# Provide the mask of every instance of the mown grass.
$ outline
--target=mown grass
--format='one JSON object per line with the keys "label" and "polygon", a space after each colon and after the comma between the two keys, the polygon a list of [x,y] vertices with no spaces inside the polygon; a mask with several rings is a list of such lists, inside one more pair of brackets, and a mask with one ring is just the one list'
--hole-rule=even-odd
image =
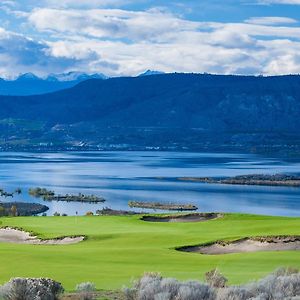
{"label": "mown grass", "polygon": [[231,284],[244,283],[264,276],[281,266],[290,266],[300,268],[300,251],[276,252],[263,252],[210,256],[176,251],[175,247],[205,243],[217,240],[236,239],[248,236],[285,235],[300,235],[300,218],[273,217],[235,214],[227,214],[223,218],[197,223],[154,223],[141,221],[138,216],[53,217],[33,217],[1,218],[1,226],[8,226],[19,227],[37,234],[42,238],[51,238],[69,235],[87,235],[87,241],[74,245],[21,245],[4,243],[0,244],[0,283],[7,281],[12,277],[20,276],[29,277],[49,277],[61,282],[67,290],[73,290],[77,283],[89,281],[94,282],[98,289],[117,289],[130,284],[131,280],[149,271],[161,272],[163,276],[181,279],[202,279],[205,272],[217,267],[229,279]]}

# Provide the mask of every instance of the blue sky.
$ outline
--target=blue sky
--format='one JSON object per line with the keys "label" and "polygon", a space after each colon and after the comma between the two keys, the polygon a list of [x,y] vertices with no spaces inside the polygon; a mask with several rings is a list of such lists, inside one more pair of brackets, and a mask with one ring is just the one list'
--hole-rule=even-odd
{"label": "blue sky", "polygon": [[300,73],[300,0],[226,0],[222,1],[210,0],[177,0],[171,1],[158,0],[0,0],[0,77],[14,77],[21,73],[32,72],[42,76],[52,73],[58,73],[72,71],[95,72],[104,73],[110,76],[135,75],[149,69],[170,72],[187,72],[227,74],[261,74],[268,75]]}

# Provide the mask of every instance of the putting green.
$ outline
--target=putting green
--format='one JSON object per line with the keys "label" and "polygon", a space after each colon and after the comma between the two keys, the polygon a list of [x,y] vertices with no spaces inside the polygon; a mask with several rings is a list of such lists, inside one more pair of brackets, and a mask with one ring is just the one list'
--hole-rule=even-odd
{"label": "putting green", "polygon": [[1,226],[10,226],[22,228],[27,231],[33,232],[42,238],[51,238],[63,236],[82,235],[88,236],[86,241],[72,245],[32,245],[0,243],[0,263],[1,267],[0,278],[1,283],[18,276],[27,277],[49,277],[61,282],[67,290],[73,290],[76,284],[87,281],[95,282],[98,289],[117,289],[130,284],[131,280],[148,271],[161,272],[163,276],[175,277],[179,279],[202,279],[205,272],[217,267],[229,278],[231,284],[241,283],[262,277],[280,266],[290,266],[300,268],[300,251],[272,252],[242,253],[210,256],[193,253],[176,252],[175,247],[209,242],[217,240],[235,239],[252,236],[281,235],[300,235],[300,218],[288,218],[233,214],[229,214],[221,218],[203,222],[191,223],[156,223],[140,221],[139,216],[50,217],[34,217],[0,218]]}

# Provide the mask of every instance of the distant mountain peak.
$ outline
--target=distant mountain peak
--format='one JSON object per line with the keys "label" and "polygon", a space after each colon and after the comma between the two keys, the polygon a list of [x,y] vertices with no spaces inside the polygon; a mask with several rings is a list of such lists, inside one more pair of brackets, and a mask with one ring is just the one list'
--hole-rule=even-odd
{"label": "distant mountain peak", "polygon": [[17,78],[17,80],[41,80],[41,78],[40,78],[34,74],[30,72],[22,74],[20,74]]}
{"label": "distant mountain peak", "polygon": [[27,95],[42,94],[49,93],[64,89],[70,88],[83,81],[90,79],[107,79],[108,77],[102,74],[89,74],[82,72],[71,72],[59,74],[50,74],[46,77],[39,77],[29,71],[28,73],[20,74],[17,78],[1,79],[0,77],[0,95]]}
{"label": "distant mountain peak", "polygon": [[88,74],[83,72],[71,71],[70,72],[58,74],[49,74],[49,75],[46,79],[46,80],[51,81],[81,81],[94,78],[99,79],[105,79],[109,78],[105,75],[101,73]]}
{"label": "distant mountain peak", "polygon": [[149,70],[147,70],[143,73],[137,76],[141,77],[146,76],[156,75],[160,75],[165,74],[165,73],[161,71],[153,70],[147,69]]}

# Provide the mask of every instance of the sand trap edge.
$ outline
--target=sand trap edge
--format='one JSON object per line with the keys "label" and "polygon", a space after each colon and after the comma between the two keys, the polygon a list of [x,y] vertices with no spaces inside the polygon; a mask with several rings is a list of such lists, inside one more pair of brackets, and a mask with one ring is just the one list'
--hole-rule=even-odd
{"label": "sand trap edge", "polygon": [[146,215],[141,217],[140,219],[141,221],[157,223],[183,223],[202,222],[209,221],[223,217],[223,215],[219,213],[187,213],[189,214],[160,215],[162,216],[152,215]]}
{"label": "sand trap edge", "polygon": [[176,247],[175,250],[183,252],[198,253],[204,255],[220,255],[236,253],[252,253],[256,252],[277,251],[300,251],[300,236],[296,235],[292,235],[290,236],[287,235],[283,236],[269,236],[251,237],[247,237],[231,241],[219,241],[211,242],[204,244],[180,247]]}
{"label": "sand trap edge", "polygon": [[83,241],[88,238],[85,236],[64,236],[56,238],[48,239],[41,239],[37,237],[34,233],[26,231],[20,228],[12,227],[0,227],[0,243],[26,244],[37,245],[65,245],[76,244]]}

